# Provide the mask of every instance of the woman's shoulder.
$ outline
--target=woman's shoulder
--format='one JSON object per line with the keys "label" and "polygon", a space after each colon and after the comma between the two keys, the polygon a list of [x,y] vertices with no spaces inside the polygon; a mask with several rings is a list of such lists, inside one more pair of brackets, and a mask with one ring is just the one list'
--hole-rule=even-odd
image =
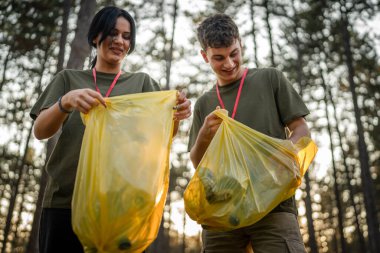
{"label": "woman's shoulder", "polygon": [[134,72],[129,72],[127,71],[122,74],[126,76],[126,77],[141,78],[151,78],[152,80],[152,77],[148,74],[147,73],[142,71]]}
{"label": "woman's shoulder", "polygon": [[83,76],[87,76],[91,75],[91,70],[85,70],[69,69],[63,69],[56,75],[60,75],[64,77],[68,77]]}
{"label": "woman's shoulder", "polygon": [[140,71],[138,72],[124,72],[123,75],[127,80],[137,80],[144,83],[146,82],[151,83],[151,82],[155,82],[157,81],[148,74],[144,72]]}
{"label": "woman's shoulder", "polygon": [[161,90],[159,89],[161,89],[157,81],[148,74],[144,72],[140,71],[141,72],[125,72],[123,73],[123,77],[126,82],[132,82],[137,85],[142,85],[143,87],[143,91]]}

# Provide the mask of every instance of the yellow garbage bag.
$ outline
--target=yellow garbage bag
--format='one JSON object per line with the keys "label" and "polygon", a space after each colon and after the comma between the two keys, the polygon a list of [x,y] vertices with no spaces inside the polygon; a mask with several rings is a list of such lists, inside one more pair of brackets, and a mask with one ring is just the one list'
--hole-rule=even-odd
{"label": "yellow garbage bag", "polygon": [[301,179],[312,161],[317,151],[315,143],[308,137],[303,137],[294,146],[291,141],[273,138],[252,129],[239,122],[228,117],[226,110],[217,110],[213,113],[223,119],[222,123],[211,142],[184,193],[185,209],[191,218],[211,230],[226,231],[254,224],[262,218],[281,202],[291,197],[301,183]]}
{"label": "yellow garbage bag", "polygon": [[107,108],[98,106],[85,115],[81,114],[83,122],[86,126],[79,161],[72,203],[72,221],[73,229],[84,247],[85,253],[119,253],[142,252],[156,238],[160,224],[168,188],[169,172],[169,157],[173,131],[173,107],[176,103],[176,91],[159,91],[106,98]]}

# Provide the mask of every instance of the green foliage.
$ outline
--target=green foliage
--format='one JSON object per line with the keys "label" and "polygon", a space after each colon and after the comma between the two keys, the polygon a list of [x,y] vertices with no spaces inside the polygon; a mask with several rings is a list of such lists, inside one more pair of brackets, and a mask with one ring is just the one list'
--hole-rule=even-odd
{"label": "green foliage", "polygon": [[45,44],[51,44],[54,40],[55,31],[57,28],[57,17],[59,17],[61,11],[60,6],[62,1],[51,1],[46,0],[42,1],[7,1],[1,1],[6,6],[5,11],[1,13],[0,29],[2,30],[2,35],[0,43],[12,46],[12,51],[21,55],[40,47]]}
{"label": "green foliage", "polygon": [[[30,224],[25,224],[25,215],[32,216],[36,207],[36,203],[39,187],[39,180],[45,156],[33,146],[29,147],[32,124],[29,115],[30,108],[42,89],[42,84],[47,81],[42,77],[48,77],[52,70],[47,67],[48,60],[55,62],[53,47],[56,43],[59,29],[58,25],[61,13],[61,1],[1,1],[0,12],[0,49],[8,53],[0,55],[0,74],[0,121],[1,137],[0,146],[3,154],[0,159],[1,185],[2,185],[0,202],[8,204],[2,207],[0,218],[2,220],[0,228],[2,232],[2,243],[8,244],[7,248],[15,252],[25,248],[30,231]],[[2,245],[2,252],[6,252]],[[7,240],[13,238],[12,242]]]}

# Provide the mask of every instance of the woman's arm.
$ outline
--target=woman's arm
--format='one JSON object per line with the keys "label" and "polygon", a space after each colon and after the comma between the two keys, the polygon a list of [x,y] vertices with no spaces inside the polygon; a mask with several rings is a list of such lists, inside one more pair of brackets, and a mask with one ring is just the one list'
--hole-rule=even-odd
{"label": "woman's arm", "polygon": [[49,138],[55,134],[59,129],[68,116],[68,113],[64,111],[70,111],[77,110],[83,113],[88,113],[91,109],[99,104],[99,102],[104,106],[106,106],[103,97],[97,92],[93,90],[89,89],[76,89],[78,90],[73,90],[61,97],[61,109],[58,101],[51,107],[41,111],[35,121],[34,128],[34,134],[36,138],[40,140],[44,139]]}
{"label": "woman's arm", "polygon": [[190,117],[191,115],[191,101],[187,99],[185,94],[184,92],[181,92],[177,93],[177,103],[176,108],[175,106],[176,111],[174,114],[174,127],[173,136],[175,136],[177,134],[179,126],[180,120],[182,120]]}

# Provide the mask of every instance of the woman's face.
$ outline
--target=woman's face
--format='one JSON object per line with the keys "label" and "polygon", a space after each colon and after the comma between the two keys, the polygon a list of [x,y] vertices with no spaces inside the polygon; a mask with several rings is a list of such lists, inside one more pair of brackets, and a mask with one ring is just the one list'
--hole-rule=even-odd
{"label": "woman's face", "polygon": [[99,70],[103,68],[119,68],[124,58],[128,52],[130,47],[131,33],[131,29],[129,21],[122,17],[118,17],[114,28],[106,38],[102,42],[99,46],[98,42],[101,37],[101,33],[96,37],[95,42],[97,46],[97,61],[95,67]]}

